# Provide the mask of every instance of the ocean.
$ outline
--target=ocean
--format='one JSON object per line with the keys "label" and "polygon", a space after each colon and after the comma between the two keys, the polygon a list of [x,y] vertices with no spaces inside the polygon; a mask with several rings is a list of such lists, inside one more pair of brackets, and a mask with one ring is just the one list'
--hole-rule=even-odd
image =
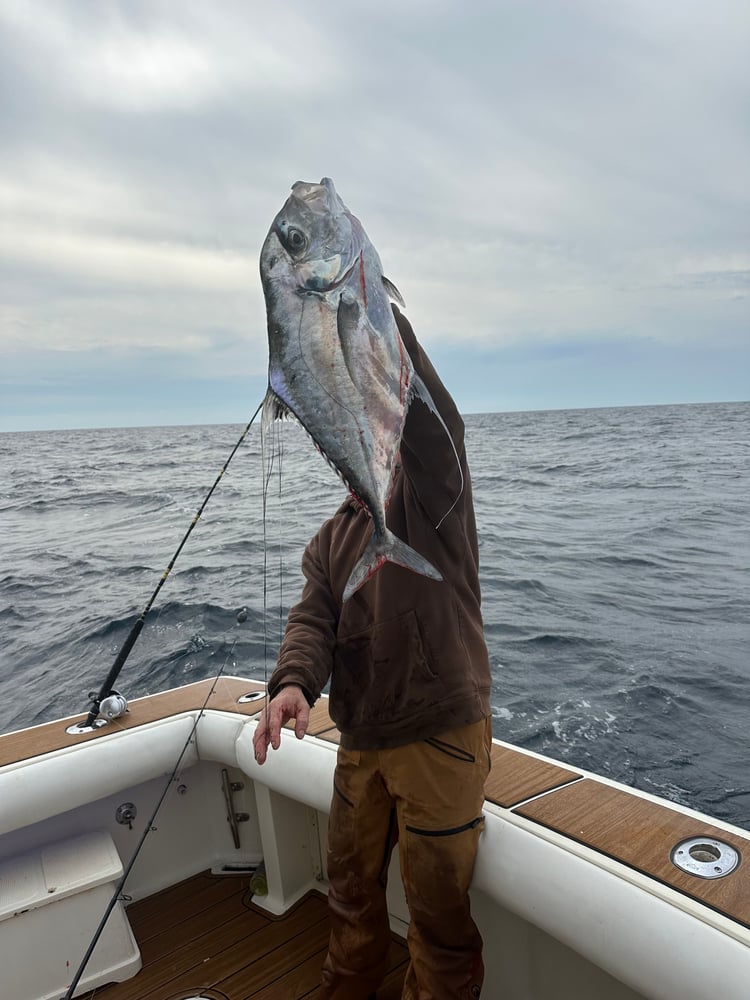
{"label": "ocean", "polygon": [[[493,673],[493,728],[496,736],[750,828],[750,403],[709,404],[469,415],[466,420],[480,547],[484,617]],[[88,692],[98,689],[243,428],[217,425],[0,434],[0,728],[2,732],[88,710]],[[218,668],[262,679],[271,673],[287,610],[299,591],[301,550],[320,522],[338,506],[344,488],[298,427],[279,424],[278,455],[271,469],[262,469],[259,427],[252,427],[169,576],[115,687],[130,699],[217,673]]]}

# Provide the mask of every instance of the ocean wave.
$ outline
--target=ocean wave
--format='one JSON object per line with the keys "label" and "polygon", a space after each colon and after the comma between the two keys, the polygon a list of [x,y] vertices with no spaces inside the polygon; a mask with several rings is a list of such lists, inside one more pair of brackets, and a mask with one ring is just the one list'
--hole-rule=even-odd
{"label": "ocean wave", "polygon": [[[495,734],[590,770],[691,801],[727,819],[748,823],[747,764],[747,572],[750,544],[740,528],[750,517],[748,403],[705,406],[467,416],[466,439],[472,470],[481,562],[483,608],[493,676],[492,703]],[[0,435],[3,463],[0,616],[4,626],[0,675],[0,730],[83,710],[88,692],[98,687],[149,598],[241,429],[233,426]],[[168,578],[123,669],[121,683],[129,698],[215,673],[221,668],[262,678],[271,671],[289,604],[301,590],[300,558],[305,541],[341,501],[341,486],[302,434],[289,427],[268,497],[264,540],[259,437],[243,446]],[[32,478],[26,460],[30,440],[40,461]],[[239,627],[235,611],[247,604],[248,620]]]}
{"label": "ocean wave", "polygon": [[536,634],[507,639],[507,643],[541,647],[574,647],[582,652],[586,649],[598,645],[597,641],[580,635],[542,632]]}

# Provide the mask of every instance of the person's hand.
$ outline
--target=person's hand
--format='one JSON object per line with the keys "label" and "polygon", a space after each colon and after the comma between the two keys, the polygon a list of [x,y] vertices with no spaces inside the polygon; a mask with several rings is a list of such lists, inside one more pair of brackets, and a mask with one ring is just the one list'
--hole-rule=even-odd
{"label": "person's hand", "polygon": [[289,719],[295,719],[295,734],[298,739],[304,738],[309,723],[310,707],[301,688],[293,683],[283,687],[263,710],[253,738],[255,758],[258,764],[262,765],[266,760],[269,744],[276,750],[280,747],[281,729]]}

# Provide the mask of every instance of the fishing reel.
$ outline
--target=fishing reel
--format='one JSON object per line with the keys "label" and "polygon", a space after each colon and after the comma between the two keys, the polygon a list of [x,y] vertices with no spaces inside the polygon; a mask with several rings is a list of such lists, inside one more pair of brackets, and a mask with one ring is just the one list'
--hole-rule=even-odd
{"label": "fishing reel", "polygon": [[108,697],[103,699],[99,706],[99,716],[109,721],[122,717],[128,710],[128,701],[124,696],[113,690]]}
{"label": "fishing reel", "polygon": [[90,723],[88,718],[85,722],[72,725],[66,728],[66,732],[71,735],[79,735],[95,731],[110,722],[122,717],[128,710],[128,702],[125,696],[116,691],[112,690],[109,695],[102,699],[97,708],[97,696],[95,692],[90,692],[89,697],[92,703],[92,712],[97,711],[96,715]]}

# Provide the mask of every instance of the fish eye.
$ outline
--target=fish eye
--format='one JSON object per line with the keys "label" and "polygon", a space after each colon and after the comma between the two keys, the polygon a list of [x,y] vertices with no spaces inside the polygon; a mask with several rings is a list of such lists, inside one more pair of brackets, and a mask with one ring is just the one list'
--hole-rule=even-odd
{"label": "fish eye", "polygon": [[305,249],[307,242],[305,235],[301,230],[290,226],[284,235],[285,237],[284,241],[289,251],[296,254],[300,253]]}

